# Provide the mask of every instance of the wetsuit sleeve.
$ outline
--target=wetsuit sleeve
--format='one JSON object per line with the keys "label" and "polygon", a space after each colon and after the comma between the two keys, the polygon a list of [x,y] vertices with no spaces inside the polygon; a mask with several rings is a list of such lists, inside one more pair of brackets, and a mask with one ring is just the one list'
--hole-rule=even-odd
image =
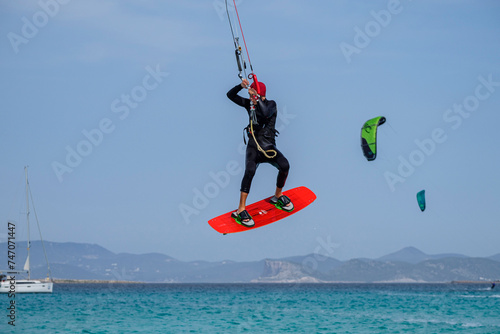
{"label": "wetsuit sleeve", "polygon": [[262,115],[263,116],[267,118],[271,117],[272,116],[277,113],[277,107],[275,101],[270,100],[270,101],[265,102],[260,99],[258,99],[258,109]]}
{"label": "wetsuit sleeve", "polygon": [[227,92],[227,97],[233,102],[238,105],[242,107],[246,107],[247,101],[250,99],[246,99],[238,95],[238,92],[242,90],[243,89],[240,84],[238,84]]}

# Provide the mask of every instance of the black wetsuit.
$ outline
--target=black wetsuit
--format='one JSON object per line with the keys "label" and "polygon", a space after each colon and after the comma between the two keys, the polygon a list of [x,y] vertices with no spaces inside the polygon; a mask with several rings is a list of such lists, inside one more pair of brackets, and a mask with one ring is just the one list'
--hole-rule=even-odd
{"label": "black wetsuit", "polygon": [[[277,115],[277,107],[275,101],[265,99],[264,101],[259,98],[256,107],[257,124],[252,125],[256,139],[263,150],[275,150],[277,154],[274,158],[267,158],[263,153],[259,151],[253,137],[250,133],[250,124],[246,128],[249,139],[246,151],[245,170],[240,189],[241,192],[249,193],[252,180],[255,174],[257,168],[260,163],[270,163],[278,169],[278,173],[276,186],[283,189],[289,170],[289,165],[288,161],[285,157],[276,147],[275,137],[277,132],[275,126]],[[239,84],[227,92],[227,97],[236,104],[246,109],[250,118],[250,99],[239,96],[237,93],[243,89]]]}

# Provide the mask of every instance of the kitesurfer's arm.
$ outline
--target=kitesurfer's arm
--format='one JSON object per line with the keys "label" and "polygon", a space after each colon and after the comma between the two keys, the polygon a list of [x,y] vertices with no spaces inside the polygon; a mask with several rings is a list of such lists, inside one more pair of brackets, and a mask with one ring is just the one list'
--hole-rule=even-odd
{"label": "kitesurfer's arm", "polygon": [[227,96],[231,101],[240,106],[246,108],[249,104],[249,100],[238,95],[239,92],[244,88],[243,85],[243,80],[242,83],[237,85],[231,89],[227,92]]}

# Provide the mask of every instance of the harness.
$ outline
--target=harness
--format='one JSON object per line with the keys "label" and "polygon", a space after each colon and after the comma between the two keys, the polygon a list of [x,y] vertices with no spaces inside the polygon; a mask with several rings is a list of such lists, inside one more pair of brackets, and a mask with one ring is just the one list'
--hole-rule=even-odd
{"label": "harness", "polygon": [[[244,128],[243,129],[243,137],[245,145],[247,144],[246,142],[245,133],[245,131],[248,136],[253,135],[253,128],[250,123],[249,125]],[[272,132],[274,137],[277,137],[279,133],[279,131],[275,129],[271,128],[269,128],[264,125],[264,126],[261,127],[262,130],[268,130]],[[257,141],[255,140],[256,141],[257,144]],[[255,139],[255,136],[254,138]]]}
{"label": "harness", "polygon": [[[233,3],[239,25],[239,30],[241,33],[250,68],[251,73],[247,75],[246,70],[246,62],[242,52],[242,48],[239,43],[239,37],[237,34],[237,30],[233,28],[228,6],[228,1],[225,0],[226,10],[235,48],[235,55],[238,68],[238,77],[242,80],[246,77],[255,83],[258,98],[261,98],[257,77],[253,71],[253,67],[252,66],[241,23],[236,5],[236,0],[233,0]],[[253,137],[259,151],[263,153],[266,157],[270,159],[274,158],[277,154],[276,150],[266,150],[262,149],[257,140],[253,128],[253,124],[258,125],[255,106],[251,100],[250,103],[250,125],[245,128]],[[245,145],[246,141],[244,137]],[[244,73],[243,77],[242,71]]]}

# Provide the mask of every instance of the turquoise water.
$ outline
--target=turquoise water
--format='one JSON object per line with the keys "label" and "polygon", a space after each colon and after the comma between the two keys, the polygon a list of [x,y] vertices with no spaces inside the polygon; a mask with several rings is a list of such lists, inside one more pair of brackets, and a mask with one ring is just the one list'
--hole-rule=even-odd
{"label": "turquoise water", "polygon": [[15,327],[8,325],[7,308],[10,300],[6,294],[0,296],[0,303],[3,314],[1,318],[0,333],[276,333],[280,332],[287,333],[500,333],[500,291],[491,290],[488,285],[456,284],[173,284],[55,284],[53,295],[16,295]]}

